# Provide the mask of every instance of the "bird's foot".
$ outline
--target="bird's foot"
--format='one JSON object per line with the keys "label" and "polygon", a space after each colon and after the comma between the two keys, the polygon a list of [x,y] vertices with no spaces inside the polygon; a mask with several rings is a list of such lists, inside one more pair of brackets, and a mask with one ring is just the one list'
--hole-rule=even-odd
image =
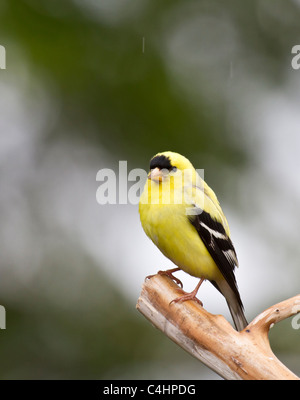
{"label": "bird's foot", "polygon": [[199,289],[204,280],[204,278],[201,278],[196,287],[193,291],[175,299],[170,302],[169,305],[173,304],[171,303],[176,303],[183,302],[189,300],[193,300],[195,301],[203,307],[203,304],[196,296]]}
{"label": "bird's foot", "polygon": [[176,298],[169,303],[170,306],[173,303],[179,303],[184,302],[188,300],[193,300],[197,302],[197,303],[203,307],[203,304],[201,300],[199,300],[193,292],[189,293],[188,293],[180,297]]}
{"label": "bird's foot", "polygon": [[[182,283],[178,278],[173,275],[173,273],[181,269],[179,268],[175,268],[173,269],[168,270],[164,271],[161,271],[161,270],[157,272],[157,274],[162,275],[168,276],[170,278],[182,288],[183,288],[183,284]],[[150,275],[146,276],[146,279],[151,279],[151,278],[156,275]]]}

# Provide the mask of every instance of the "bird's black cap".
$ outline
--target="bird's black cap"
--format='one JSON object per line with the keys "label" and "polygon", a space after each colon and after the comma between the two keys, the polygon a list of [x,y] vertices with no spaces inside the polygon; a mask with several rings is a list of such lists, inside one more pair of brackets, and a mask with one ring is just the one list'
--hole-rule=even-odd
{"label": "bird's black cap", "polygon": [[150,169],[158,168],[161,169],[166,169],[171,170],[173,167],[171,163],[170,158],[163,155],[160,155],[153,157],[150,162]]}

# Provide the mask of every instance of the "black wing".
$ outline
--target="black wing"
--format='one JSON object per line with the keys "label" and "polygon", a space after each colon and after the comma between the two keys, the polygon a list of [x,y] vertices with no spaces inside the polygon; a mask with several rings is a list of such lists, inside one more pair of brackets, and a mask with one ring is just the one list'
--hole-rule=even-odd
{"label": "black wing", "polygon": [[[234,273],[234,269],[238,264],[236,253],[233,245],[222,224],[211,217],[209,213],[197,208],[197,214],[187,216],[191,223],[195,228],[217,266],[236,296],[240,305],[242,305]],[[212,282],[217,289],[219,290],[218,286],[216,282]]]}

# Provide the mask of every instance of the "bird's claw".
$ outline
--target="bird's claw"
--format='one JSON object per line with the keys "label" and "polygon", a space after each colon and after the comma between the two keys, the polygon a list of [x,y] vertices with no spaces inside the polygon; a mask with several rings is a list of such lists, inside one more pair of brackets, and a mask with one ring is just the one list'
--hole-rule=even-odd
{"label": "bird's claw", "polygon": [[203,307],[203,305],[202,301],[197,298],[193,293],[188,293],[180,297],[174,299],[168,304],[171,305],[173,303],[180,303],[185,301],[192,300],[196,302],[202,307]]}
{"label": "bird's claw", "polygon": [[[157,272],[157,274],[162,275],[168,276],[170,278],[177,284],[182,288],[183,288],[183,284],[182,284],[181,280],[180,280],[172,274],[173,270],[169,270],[163,271],[161,270]],[[151,278],[156,275],[150,275],[146,276],[146,279],[151,279]]]}

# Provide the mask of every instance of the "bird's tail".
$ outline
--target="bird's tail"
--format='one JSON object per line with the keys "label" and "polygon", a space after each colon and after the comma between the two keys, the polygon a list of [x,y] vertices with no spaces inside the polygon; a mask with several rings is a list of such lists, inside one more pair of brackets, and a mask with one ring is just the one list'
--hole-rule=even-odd
{"label": "bird's tail", "polygon": [[225,279],[223,279],[216,282],[212,282],[217,289],[222,293],[225,298],[227,303],[236,328],[239,331],[243,330],[248,324],[244,314],[244,309],[238,290],[233,291],[233,290],[229,285]]}

